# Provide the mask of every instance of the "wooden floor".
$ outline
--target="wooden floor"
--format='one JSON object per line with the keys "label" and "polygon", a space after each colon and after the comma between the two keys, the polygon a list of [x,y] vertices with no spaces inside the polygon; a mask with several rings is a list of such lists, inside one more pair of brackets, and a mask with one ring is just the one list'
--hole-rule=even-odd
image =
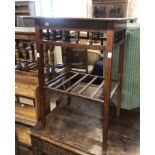
{"label": "wooden floor", "polygon": [[[102,115],[102,108],[101,104],[94,104],[90,102],[72,98],[72,103],[66,107],[66,104],[60,104],[59,108],[55,108],[47,117],[47,124],[44,130],[39,130],[37,126],[34,128],[32,133],[36,133],[34,134],[42,137],[46,137],[45,139],[51,140],[68,146],[72,149],[73,148],[79,150],[81,150],[86,153],[80,153],[83,154],[87,154],[102,155],[102,120],[103,122]],[[119,120],[115,120],[115,109],[111,107],[110,116],[109,134],[108,139],[108,155],[139,155],[140,133],[140,116],[139,112],[129,111],[125,110],[121,110],[121,116]]]}

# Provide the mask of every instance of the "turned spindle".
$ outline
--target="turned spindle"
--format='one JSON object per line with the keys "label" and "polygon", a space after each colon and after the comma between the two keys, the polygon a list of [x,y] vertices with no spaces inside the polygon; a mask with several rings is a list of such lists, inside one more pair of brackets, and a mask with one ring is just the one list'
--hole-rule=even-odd
{"label": "turned spindle", "polygon": [[19,52],[18,46],[19,48],[19,42],[17,40],[15,43],[15,59],[17,67],[18,70],[22,70],[20,59]]}
{"label": "turned spindle", "polygon": [[89,44],[92,45],[93,41],[93,33],[91,32],[89,32]]}
{"label": "turned spindle", "polygon": [[75,42],[78,43],[79,43],[79,37],[80,33],[81,32],[77,31],[75,33]]}
{"label": "turned spindle", "polygon": [[46,75],[49,80],[50,78],[50,72],[49,63],[48,50],[48,45],[46,44],[43,45],[44,51],[44,62],[46,71]]}
{"label": "turned spindle", "polygon": [[54,57],[54,46],[50,45],[49,48],[50,53],[50,57],[51,65],[50,64],[51,72],[51,78],[53,79],[57,74],[55,70],[55,66]]}
{"label": "turned spindle", "polygon": [[56,30],[49,30],[50,34],[50,40],[51,40],[55,41],[56,39]]}
{"label": "turned spindle", "polygon": [[70,32],[65,30],[63,31],[62,32],[62,40],[65,42],[69,42],[70,38]]}
{"label": "turned spindle", "polygon": [[24,61],[25,71],[28,71],[28,64],[27,57],[28,57],[26,49],[27,45],[27,43],[23,43],[23,47],[22,52]]}
{"label": "turned spindle", "polygon": [[30,43],[30,45],[32,53],[32,62],[35,62],[35,49],[33,43]]}

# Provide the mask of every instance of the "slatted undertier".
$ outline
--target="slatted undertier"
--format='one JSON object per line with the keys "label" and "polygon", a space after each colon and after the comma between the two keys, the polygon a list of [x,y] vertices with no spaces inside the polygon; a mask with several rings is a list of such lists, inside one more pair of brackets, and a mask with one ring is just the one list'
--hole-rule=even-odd
{"label": "slatted undertier", "polygon": [[[63,74],[62,74],[49,82],[46,87],[50,88],[51,90],[59,93],[73,96],[78,97],[89,100],[101,103],[105,102],[103,101],[104,97],[103,90],[105,81],[103,77],[86,74],[78,73],[70,71],[71,72],[66,72]],[[119,85],[119,84],[116,80],[112,80],[111,89],[111,98],[115,93]]]}

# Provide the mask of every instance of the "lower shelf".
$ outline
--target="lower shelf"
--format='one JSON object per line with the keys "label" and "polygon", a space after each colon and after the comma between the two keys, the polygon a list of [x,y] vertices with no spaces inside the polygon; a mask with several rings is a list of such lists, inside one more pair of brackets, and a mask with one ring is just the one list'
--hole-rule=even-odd
{"label": "lower shelf", "polygon": [[[62,74],[49,82],[48,83],[46,87],[47,88],[51,89],[53,91],[61,93],[65,95],[69,95],[78,97],[89,100],[95,102],[103,103],[104,101],[104,85],[105,81],[103,77],[91,75],[89,74],[78,73],[70,71],[63,74]],[[111,94],[110,98],[112,98],[115,93],[116,92],[119,85],[119,84],[120,83],[115,80],[111,80]]]}

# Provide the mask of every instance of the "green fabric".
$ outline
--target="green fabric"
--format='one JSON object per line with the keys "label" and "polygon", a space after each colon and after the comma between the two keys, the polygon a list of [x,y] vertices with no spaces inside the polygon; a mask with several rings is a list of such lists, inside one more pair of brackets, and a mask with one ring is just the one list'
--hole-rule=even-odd
{"label": "green fabric", "polygon": [[[128,109],[132,109],[136,108],[140,106],[140,28],[138,24],[134,23],[131,23],[127,25],[126,47],[126,49],[124,57],[123,76],[122,90],[121,107],[121,108]],[[112,73],[111,75],[112,77],[117,79],[116,75],[117,75],[118,66],[119,48],[115,48],[113,52],[112,67]],[[115,103],[116,103],[115,97],[111,100]]]}

